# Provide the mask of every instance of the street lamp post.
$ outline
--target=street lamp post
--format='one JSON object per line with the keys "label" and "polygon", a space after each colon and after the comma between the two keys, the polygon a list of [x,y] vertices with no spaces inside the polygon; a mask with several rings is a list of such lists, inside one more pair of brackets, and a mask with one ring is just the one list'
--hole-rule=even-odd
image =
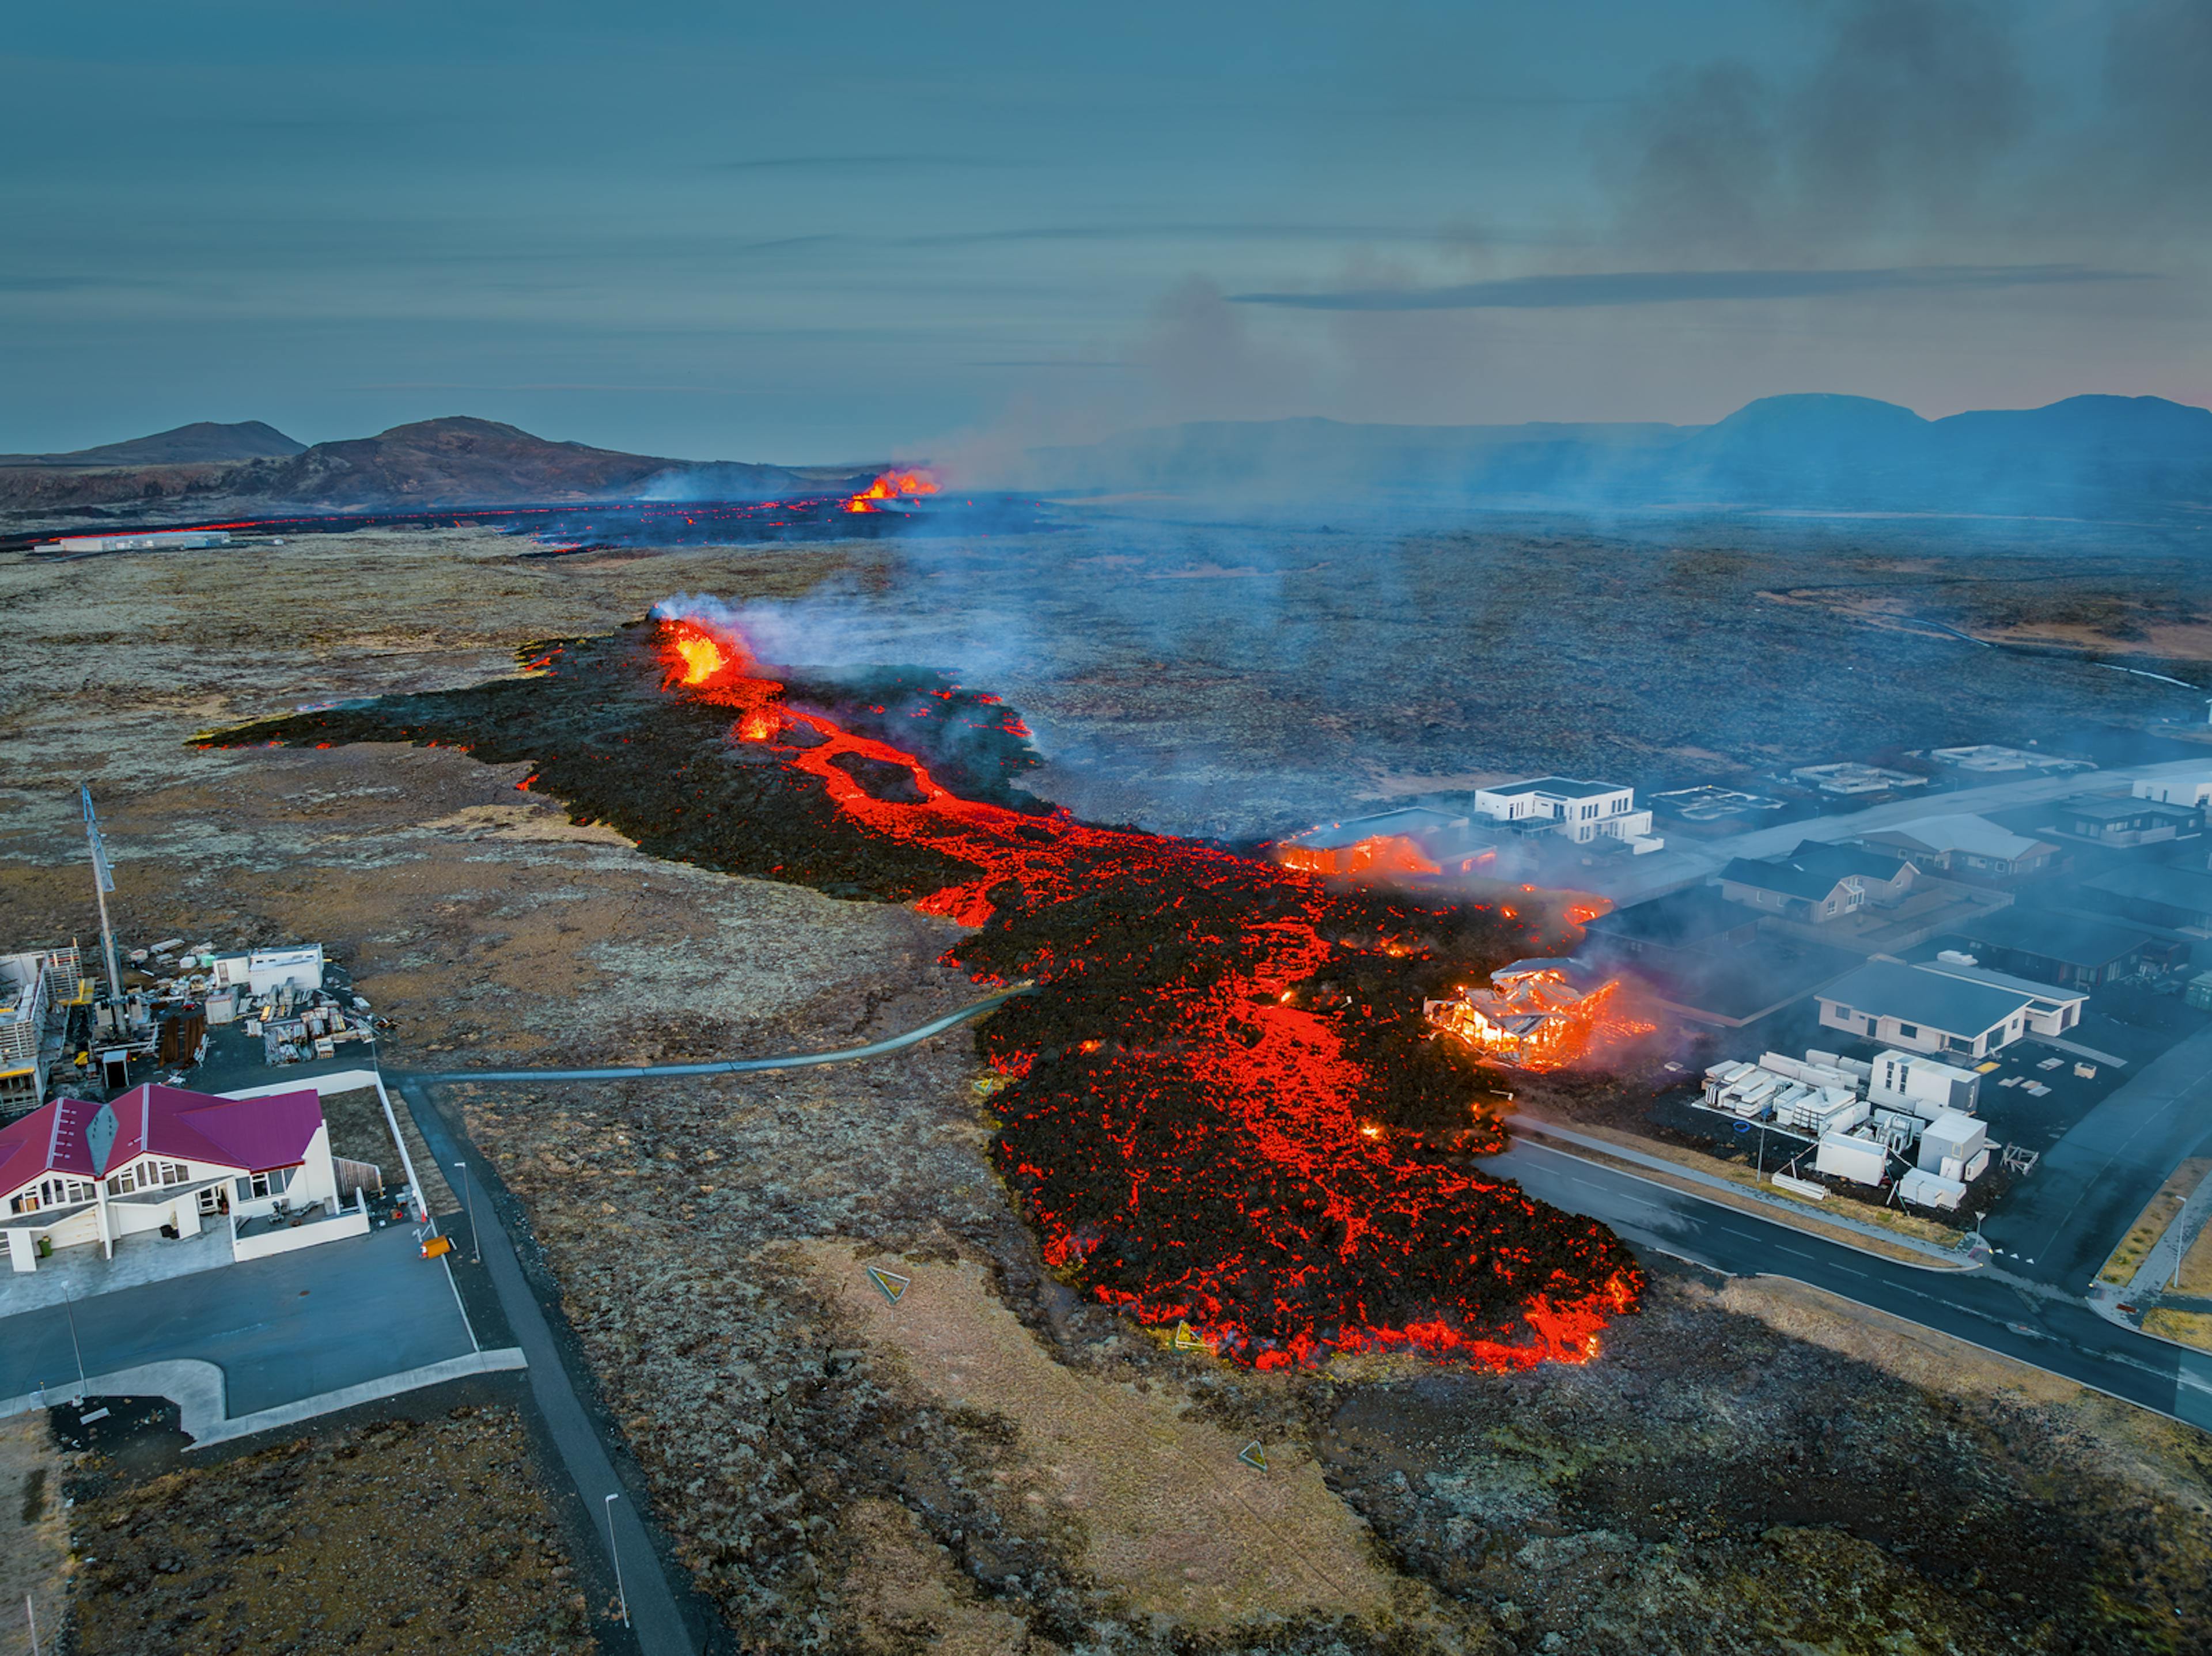
{"label": "street lamp post", "polygon": [[623,1623],[626,1627],[629,1626],[625,1591],[623,1583],[612,1507],[618,1496],[616,1493],[609,1493],[604,1500],[609,1529],[611,1557],[613,1562],[617,1589],[618,1605]]}
{"label": "street lamp post", "polygon": [[76,1326],[74,1320],[73,1295],[64,1283],[65,1307],[71,1335],[73,1350],[79,1374],[76,1402],[80,1409],[84,1402],[88,1387],[88,1380],[85,1371]]}
{"label": "street lamp post", "polygon": [[467,1165],[465,1161],[459,1161],[453,1164],[461,1174],[462,1188],[461,1195],[470,1228],[471,1259],[473,1263],[481,1264],[481,1258],[477,1231],[473,1216],[473,1205],[469,1189]]}

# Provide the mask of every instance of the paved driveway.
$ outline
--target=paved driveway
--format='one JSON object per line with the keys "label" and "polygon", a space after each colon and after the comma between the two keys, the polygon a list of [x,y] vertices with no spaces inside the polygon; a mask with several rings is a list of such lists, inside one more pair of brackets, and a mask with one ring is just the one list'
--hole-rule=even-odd
{"label": "paved driveway", "polygon": [[[75,1327],[86,1374],[94,1374],[161,1360],[197,1359],[216,1363],[227,1376],[227,1414],[234,1417],[472,1352],[476,1347],[443,1262],[422,1260],[410,1228],[395,1225],[368,1235],[100,1295],[74,1306]],[[77,1371],[68,1307],[50,1307],[0,1319],[0,1398],[75,1386]]]}
{"label": "paved driveway", "polygon": [[2212,1030],[2189,1037],[2139,1070],[2070,1129],[1984,1220],[1981,1230],[1994,1247],[2004,1251],[2007,1268],[2081,1293],[2154,1193],[2180,1162],[2198,1150],[2212,1132]]}

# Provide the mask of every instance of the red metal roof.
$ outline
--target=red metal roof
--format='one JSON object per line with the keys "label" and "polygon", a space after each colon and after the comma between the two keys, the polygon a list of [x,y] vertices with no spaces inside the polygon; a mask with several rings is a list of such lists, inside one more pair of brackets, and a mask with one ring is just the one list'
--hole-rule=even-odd
{"label": "red metal roof", "polygon": [[[112,1100],[118,1131],[106,1166],[118,1170],[139,1156],[149,1154],[256,1172],[299,1164],[324,1119],[319,1094],[311,1089],[234,1101],[146,1083]],[[89,1179],[94,1170],[84,1133],[100,1105],[63,1097],[0,1130],[0,1198],[52,1171]]]}

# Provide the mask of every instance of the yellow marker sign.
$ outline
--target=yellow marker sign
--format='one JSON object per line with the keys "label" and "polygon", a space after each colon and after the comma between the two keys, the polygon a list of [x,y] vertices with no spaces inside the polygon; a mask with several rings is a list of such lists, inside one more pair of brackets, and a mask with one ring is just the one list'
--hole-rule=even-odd
{"label": "yellow marker sign", "polygon": [[1212,1348],[1198,1336],[1187,1321],[1179,1321],[1175,1331],[1172,1344],[1174,1350],[1180,1352],[1211,1352]]}
{"label": "yellow marker sign", "polygon": [[910,1284],[912,1278],[872,1265],[865,1267],[866,1276],[890,1302],[895,1305],[899,1302]]}
{"label": "yellow marker sign", "polygon": [[1259,1441],[1254,1441],[1241,1451],[1237,1458],[1240,1461],[1262,1471],[1267,1471],[1267,1463],[1264,1449]]}

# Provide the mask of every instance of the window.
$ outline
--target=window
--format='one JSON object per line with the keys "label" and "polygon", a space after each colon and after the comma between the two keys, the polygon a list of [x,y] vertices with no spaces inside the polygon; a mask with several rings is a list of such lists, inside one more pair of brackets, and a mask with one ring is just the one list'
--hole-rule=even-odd
{"label": "window", "polygon": [[41,1204],[38,1189],[33,1188],[12,1198],[10,1203],[10,1212],[17,1215],[37,1211]]}
{"label": "window", "polygon": [[219,1192],[216,1186],[210,1186],[198,1192],[198,1212],[204,1216],[211,1216],[219,1212]]}
{"label": "window", "polygon": [[114,1176],[111,1182],[112,1191],[117,1193],[132,1193],[137,1188],[136,1168],[126,1168]]}
{"label": "window", "polygon": [[1899,1036],[1903,1039],[1917,1039],[1920,1034],[1919,1026],[1900,1021],[1899,1024]]}

